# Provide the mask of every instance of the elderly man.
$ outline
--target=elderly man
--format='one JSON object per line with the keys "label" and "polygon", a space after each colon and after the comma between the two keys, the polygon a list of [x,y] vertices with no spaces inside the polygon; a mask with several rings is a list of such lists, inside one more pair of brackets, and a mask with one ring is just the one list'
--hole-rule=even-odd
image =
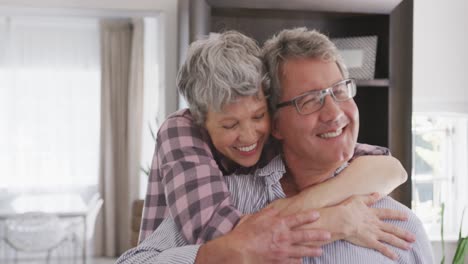
{"label": "elderly man", "polygon": [[[352,156],[359,129],[359,115],[357,107],[352,97],[356,94],[356,85],[352,79],[348,79],[346,68],[332,43],[324,36],[315,31],[310,31],[304,28],[285,30],[266,42],[264,48],[264,55],[271,81],[272,95],[270,102],[274,115],[272,134],[282,142],[283,162],[278,161],[278,167],[284,162],[286,173],[280,180],[286,196],[290,196],[307,187],[328,180],[336,169],[346,165]],[[420,221],[408,208],[386,196],[374,206],[407,211],[410,217],[408,222],[395,222],[393,223],[416,234],[416,241],[410,251],[395,249],[399,256],[398,261],[402,263],[429,263],[433,261],[431,247]],[[325,246],[321,257],[312,259],[312,263],[384,263],[390,261],[375,251],[359,247],[341,240]],[[316,175],[311,178],[306,175]]]}
{"label": "elderly man", "polygon": [[[356,86],[354,80],[348,79],[346,69],[334,46],[327,37],[315,31],[309,31],[304,28],[283,31],[265,43],[264,56],[271,82],[272,93],[269,101],[273,115],[273,127],[272,134],[281,142],[282,155],[275,158],[266,166],[256,171],[252,178],[241,175],[230,176],[225,179],[232,194],[232,199],[237,208],[244,213],[253,213],[270,204],[277,199],[295,195],[305,188],[328,180],[345,168],[353,155],[358,133],[359,125],[358,109],[352,98],[356,93]],[[281,237],[281,229],[295,228],[308,220],[291,223],[276,223],[268,221],[276,214],[275,209],[270,207],[245,219],[231,232],[203,245],[188,245],[172,220],[167,218],[151,236],[136,248],[126,253],[118,261],[122,263],[300,263],[302,258],[302,263],[393,263],[392,259],[386,257],[375,250],[361,247],[344,240],[339,240],[323,246],[322,256],[310,257],[299,250],[294,256],[279,257],[277,262],[263,256],[261,252],[268,252],[267,248],[287,246],[294,238]],[[393,251],[398,255],[393,257],[400,263],[433,263],[431,247],[421,223],[409,209],[386,196],[373,206],[404,211],[409,215],[408,221],[387,220],[388,222],[412,232],[417,238],[408,251],[391,246]],[[370,216],[364,220],[371,222],[376,220]],[[355,217],[351,211],[348,217]],[[274,204],[278,207],[285,206],[281,204]],[[262,231],[272,229],[271,233]]]}

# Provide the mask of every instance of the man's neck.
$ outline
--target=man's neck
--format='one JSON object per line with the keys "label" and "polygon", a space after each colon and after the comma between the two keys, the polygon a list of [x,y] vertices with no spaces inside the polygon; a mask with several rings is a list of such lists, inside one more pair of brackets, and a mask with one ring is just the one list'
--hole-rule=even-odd
{"label": "man's neck", "polygon": [[317,164],[309,160],[301,158],[296,158],[292,155],[284,155],[283,157],[287,171],[287,178],[295,183],[298,192],[306,188],[320,183],[327,180],[333,176],[335,172],[343,163],[338,162],[335,164]]}

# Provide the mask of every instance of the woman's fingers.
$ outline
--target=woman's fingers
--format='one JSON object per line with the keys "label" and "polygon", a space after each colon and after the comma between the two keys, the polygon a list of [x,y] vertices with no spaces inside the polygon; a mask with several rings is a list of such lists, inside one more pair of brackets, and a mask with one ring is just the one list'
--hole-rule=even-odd
{"label": "woman's fingers", "polygon": [[284,261],[278,262],[278,264],[301,264],[302,262],[302,258],[292,258],[288,259],[285,263]]}
{"label": "woman's fingers", "polygon": [[290,234],[291,244],[306,244],[312,242],[322,242],[327,241],[331,239],[331,235],[330,232],[322,230],[296,230],[298,231],[294,231]]}
{"label": "woman's fingers", "polygon": [[314,210],[310,210],[312,211],[303,212],[295,214],[290,215],[285,217],[284,220],[287,226],[292,229],[296,228],[303,225],[311,223],[317,220],[320,216],[319,212],[318,212]]}
{"label": "woman's fingers", "polygon": [[383,242],[385,242],[393,246],[397,247],[401,249],[406,250],[410,249],[411,247],[410,243],[409,243],[402,239],[394,235],[388,233],[382,232],[379,236],[379,240]]}
{"label": "woman's fingers", "polygon": [[295,245],[288,249],[288,253],[287,255],[293,258],[300,258],[305,256],[308,257],[316,257],[320,256],[323,252],[321,248],[320,247],[310,246],[299,245]]}
{"label": "woman's fingers", "polygon": [[303,244],[307,242],[323,240],[330,238],[330,234],[326,231],[314,230],[297,230],[291,227],[300,226],[310,223],[317,220],[320,215],[316,212],[301,213],[288,216],[281,216],[278,210],[272,208],[268,208],[247,216],[241,224],[237,225],[235,229],[227,235],[231,238],[231,243],[237,244],[241,247],[249,248],[246,256],[254,260],[263,260],[252,263],[300,263],[300,258],[311,256],[319,256],[322,250],[315,245],[311,246]]}
{"label": "woman's fingers", "polygon": [[389,234],[391,234],[399,238],[411,243],[416,241],[416,239],[415,235],[408,231],[388,223],[382,223],[380,229],[381,227],[381,230]]}
{"label": "woman's fingers", "polygon": [[385,256],[393,260],[397,260],[398,259],[398,255],[387,246],[386,246],[381,242],[377,240],[375,240],[371,242],[370,247],[378,251],[384,255]]}
{"label": "woman's fingers", "polygon": [[408,214],[402,211],[385,208],[373,208],[374,213],[378,218],[382,220],[387,219],[391,219],[395,220],[406,221],[408,220]]}

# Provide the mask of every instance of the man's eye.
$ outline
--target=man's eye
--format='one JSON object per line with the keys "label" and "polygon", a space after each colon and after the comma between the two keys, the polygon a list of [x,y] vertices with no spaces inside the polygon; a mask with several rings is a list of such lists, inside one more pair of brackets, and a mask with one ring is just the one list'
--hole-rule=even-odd
{"label": "man's eye", "polygon": [[337,88],[333,89],[333,94],[338,97],[346,96],[347,94],[347,92],[346,87],[341,87],[341,86],[339,87],[335,87]]}
{"label": "man's eye", "polygon": [[302,108],[306,107],[310,107],[316,105],[318,103],[320,103],[320,96],[309,96],[304,98],[300,101],[299,107],[300,106]]}
{"label": "man's eye", "polygon": [[258,115],[254,116],[254,119],[258,120],[263,118],[265,116],[265,112],[262,113]]}

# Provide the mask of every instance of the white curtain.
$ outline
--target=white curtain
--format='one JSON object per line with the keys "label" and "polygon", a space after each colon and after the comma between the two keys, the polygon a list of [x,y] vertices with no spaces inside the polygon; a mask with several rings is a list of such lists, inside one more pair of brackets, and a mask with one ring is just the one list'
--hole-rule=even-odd
{"label": "white curtain", "polygon": [[140,164],[143,92],[143,68],[144,64],[143,55],[143,21],[139,19],[134,21],[120,20],[101,20],[102,85],[101,118],[101,150],[100,173],[100,190],[105,200],[103,217],[98,230],[102,234],[100,242],[105,256],[115,256],[121,254],[130,247],[130,234],[131,202],[138,197],[139,173]]}
{"label": "white curtain", "polygon": [[60,190],[97,184],[99,153],[100,99],[100,61],[98,20],[94,19],[47,17],[0,17],[0,189],[24,191],[34,189]]}

